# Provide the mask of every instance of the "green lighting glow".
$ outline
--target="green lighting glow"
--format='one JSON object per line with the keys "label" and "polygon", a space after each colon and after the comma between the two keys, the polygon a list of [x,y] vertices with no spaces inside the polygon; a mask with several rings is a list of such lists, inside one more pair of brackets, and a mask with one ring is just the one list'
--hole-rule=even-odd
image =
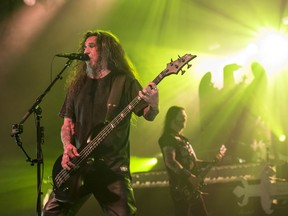
{"label": "green lighting glow", "polygon": [[153,158],[147,158],[131,156],[131,163],[130,168],[132,173],[141,172],[146,172],[151,170],[158,162],[157,158],[151,157]]}

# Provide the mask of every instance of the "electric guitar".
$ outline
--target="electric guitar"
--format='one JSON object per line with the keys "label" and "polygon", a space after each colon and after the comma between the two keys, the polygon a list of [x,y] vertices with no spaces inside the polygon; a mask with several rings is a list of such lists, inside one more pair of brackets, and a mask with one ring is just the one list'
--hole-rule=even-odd
{"label": "electric guitar", "polygon": [[200,182],[197,187],[195,187],[188,182],[186,178],[183,182],[181,178],[181,180],[177,189],[180,193],[184,195],[187,200],[191,200],[191,199],[199,197],[200,194],[202,193],[201,188],[203,188],[204,184],[204,180],[206,176],[213,166],[217,163],[222,160],[223,156],[224,157],[227,150],[224,144],[220,148],[219,152],[214,159],[213,162],[210,163],[196,175],[199,180],[200,178]]}
{"label": "electric guitar", "polygon": [[[97,147],[125,117],[126,117],[141,100],[140,96],[137,96],[111,121],[107,123],[104,127],[98,134],[94,135],[90,135],[89,140],[86,145],[77,150],[81,156],[71,159],[71,161],[75,166],[71,170],[67,170],[61,167],[61,163],[62,159],[62,155],[59,156],[55,163],[53,167],[52,173],[53,185],[53,190],[55,194],[55,197],[58,201],[71,203],[80,195],[84,193],[84,189],[83,184],[84,178],[87,172],[85,168],[89,163],[89,157],[91,154]],[[166,68],[152,81],[157,85],[163,78],[172,74],[178,74],[181,70],[182,75],[186,72],[182,68],[187,64],[188,68],[192,66],[187,63],[198,56],[195,55],[185,54],[184,56],[180,57],[176,60],[168,63]]]}

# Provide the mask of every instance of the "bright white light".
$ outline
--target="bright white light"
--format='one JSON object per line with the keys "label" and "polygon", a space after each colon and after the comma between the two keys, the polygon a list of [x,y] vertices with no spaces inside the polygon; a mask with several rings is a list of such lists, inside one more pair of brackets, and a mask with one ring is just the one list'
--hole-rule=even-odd
{"label": "bright white light", "polygon": [[253,55],[257,54],[259,50],[257,45],[255,43],[251,43],[246,47],[246,51],[248,55]]}
{"label": "bright white light", "polygon": [[261,44],[261,50],[267,53],[274,53],[279,56],[283,56],[281,55],[285,53],[285,49],[287,53],[287,39],[284,39],[284,37],[280,35],[274,34],[276,33],[271,33],[262,38]]}
{"label": "bright white light", "polygon": [[279,140],[280,142],[284,142],[286,140],[286,136],[285,135],[281,135],[280,137],[279,135]]}
{"label": "bright white light", "polygon": [[258,37],[256,37],[254,42],[250,44],[247,48],[250,47],[249,49],[253,50],[254,54],[254,58],[258,61],[263,63],[263,65],[267,70],[267,72],[272,74],[276,72],[281,71],[286,65],[288,61],[288,36],[280,33],[274,30],[263,30],[259,33]]}
{"label": "bright white light", "polygon": [[156,165],[158,162],[157,158],[152,158],[149,162],[150,165]]}

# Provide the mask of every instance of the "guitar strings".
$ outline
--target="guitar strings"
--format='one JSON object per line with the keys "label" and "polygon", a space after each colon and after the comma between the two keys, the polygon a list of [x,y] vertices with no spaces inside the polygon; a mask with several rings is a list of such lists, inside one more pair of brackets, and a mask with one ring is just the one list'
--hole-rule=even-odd
{"label": "guitar strings", "polygon": [[[86,157],[87,156],[93,151],[115,126],[113,125],[117,125],[141,100],[141,99],[138,95],[121,113],[116,116],[116,118],[111,121],[111,123],[104,128],[89,144],[90,145],[85,146],[81,152],[80,153],[80,157],[76,158],[75,161],[73,161],[76,167],[81,164]],[[65,182],[69,179],[70,175],[73,171],[73,169],[71,170],[62,169],[58,174],[55,179],[56,183],[57,183],[57,187],[59,187]],[[154,81],[155,83],[159,83],[161,81],[157,81],[158,76]],[[162,76],[159,76],[159,80],[163,79]],[[166,71],[161,71],[160,75],[165,72]],[[103,137],[100,135],[104,133]]]}
{"label": "guitar strings", "polygon": [[[131,111],[141,100],[141,99],[138,95],[131,103],[127,105],[125,109],[114,118],[99,134],[86,146],[83,149],[80,153],[80,157],[76,158],[73,162],[74,163],[76,167],[80,165],[93,150],[99,145],[114,128],[114,127],[118,125],[120,121],[127,116],[127,114],[131,112]],[[65,182],[65,181],[69,179],[70,175],[74,170],[73,169],[69,170],[63,169],[56,175],[55,180],[58,188],[59,187]]]}

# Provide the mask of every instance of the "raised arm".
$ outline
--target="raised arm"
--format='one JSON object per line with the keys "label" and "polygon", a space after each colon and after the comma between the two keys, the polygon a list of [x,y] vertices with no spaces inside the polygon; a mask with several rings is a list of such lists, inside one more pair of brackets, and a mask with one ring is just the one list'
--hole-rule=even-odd
{"label": "raised arm", "polygon": [[150,82],[148,86],[144,87],[142,91],[139,91],[139,96],[145,101],[149,104],[144,110],[144,112],[143,116],[146,120],[151,121],[153,121],[158,114],[159,112],[159,91],[155,83],[151,82]]}

